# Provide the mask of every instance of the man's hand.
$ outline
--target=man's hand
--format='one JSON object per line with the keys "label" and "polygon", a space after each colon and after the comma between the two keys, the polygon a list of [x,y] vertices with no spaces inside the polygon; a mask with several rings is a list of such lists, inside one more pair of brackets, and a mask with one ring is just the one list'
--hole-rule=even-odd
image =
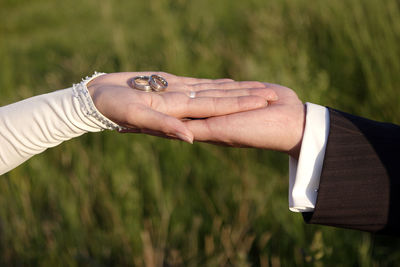
{"label": "man's hand", "polygon": [[[108,118],[122,126],[131,128],[125,132],[140,132],[160,136],[178,138],[191,143],[193,139],[193,134],[181,120],[185,118],[205,118],[213,116],[218,116],[265,107],[268,101],[277,100],[277,95],[273,90],[258,82],[235,82],[229,79],[212,80],[181,77],[166,73],[154,72],[127,72],[107,74],[97,77],[88,84],[88,88],[94,102],[99,111]],[[168,81],[169,85],[166,91],[160,93],[140,91],[130,88],[129,82],[134,76],[155,74],[162,75]],[[191,91],[196,92],[195,98],[189,97]]]}
{"label": "man's hand", "polygon": [[294,91],[288,88],[279,85],[264,83],[266,87],[276,92],[278,96],[278,100],[272,102],[266,107],[255,110],[232,114],[218,117],[214,117],[203,120],[194,120],[185,122],[187,126],[194,135],[195,141],[218,143],[238,147],[252,147],[286,152],[293,157],[298,158],[301,146],[305,122],[305,106],[299,99]]}

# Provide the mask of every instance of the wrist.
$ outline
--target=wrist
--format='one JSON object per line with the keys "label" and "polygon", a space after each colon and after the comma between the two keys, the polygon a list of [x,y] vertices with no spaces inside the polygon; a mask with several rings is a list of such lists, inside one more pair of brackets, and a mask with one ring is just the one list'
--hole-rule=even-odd
{"label": "wrist", "polygon": [[300,158],[299,157],[303,139],[306,120],[306,104],[302,104],[298,113],[297,112],[298,116],[295,121],[295,125],[293,133],[294,133],[294,146],[290,149],[287,152],[287,154],[296,159]]}
{"label": "wrist", "polygon": [[[91,77],[87,77],[77,84],[73,84],[73,89],[74,95],[78,100],[80,104],[81,108],[85,115],[87,117],[96,121],[100,124],[102,129],[120,130],[123,128],[117,124],[106,117],[100,112],[95,103],[96,101],[96,86],[92,86],[94,83],[91,83],[94,80],[101,76],[105,76],[104,73],[99,73],[95,72],[95,74]],[[91,86],[87,86],[90,82]]]}
{"label": "wrist", "polygon": [[108,74],[104,74],[96,77],[92,79],[88,82],[86,86],[92,101],[96,109],[102,114],[108,118],[109,117],[105,109],[105,102],[107,102],[107,98],[104,97],[107,88],[105,87],[106,83],[106,78]]}
{"label": "wrist", "polygon": [[98,90],[101,86],[101,82],[107,74],[103,74],[105,75],[101,75],[94,78],[89,81],[86,86],[91,98],[96,107],[97,109],[98,107],[97,101],[98,95]]}

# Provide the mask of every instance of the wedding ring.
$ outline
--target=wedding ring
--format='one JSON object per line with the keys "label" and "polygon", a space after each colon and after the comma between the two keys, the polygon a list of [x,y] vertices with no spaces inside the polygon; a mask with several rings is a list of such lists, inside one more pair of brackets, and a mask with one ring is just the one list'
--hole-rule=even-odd
{"label": "wedding ring", "polygon": [[153,89],[152,88],[150,85],[150,77],[148,76],[135,76],[135,77],[131,79],[130,84],[134,89],[142,90],[143,91],[149,92]]}
{"label": "wedding ring", "polygon": [[196,97],[196,91],[190,91],[189,94],[189,98],[193,98],[192,99]]}
{"label": "wedding ring", "polygon": [[159,75],[154,74],[152,75],[151,75],[149,80],[149,84],[154,91],[158,92],[163,91],[168,87],[168,83],[166,79]]}

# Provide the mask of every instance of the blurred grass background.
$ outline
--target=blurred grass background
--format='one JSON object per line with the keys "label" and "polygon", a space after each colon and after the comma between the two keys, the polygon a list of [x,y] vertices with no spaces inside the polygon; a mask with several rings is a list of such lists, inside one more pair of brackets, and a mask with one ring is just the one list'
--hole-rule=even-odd
{"label": "blurred grass background", "polygon": [[[190,145],[138,135],[127,135],[106,132],[99,134],[88,134],[37,156],[0,178],[0,265],[78,266],[161,266],[368,266],[396,266],[400,261],[400,242],[394,238],[374,236],[366,233],[304,224],[300,215],[288,212],[287,190],[288,184],[287,157],[278,153],[251,149],[233,149],[201,144]],[[303,100],[333,107],[373,119],[400,123],[398,108],[400,97],[400,9],[398,0],[344,0],[332,1],[280,0],[274,1],[192,0],[96,0],[0,0],[0,106],[31,96],[67,87],[97,70],[106,72],[160,70],[182,75],[212,78],[227,77],[239,80],[257,80],[283,84],[294,89]]]}

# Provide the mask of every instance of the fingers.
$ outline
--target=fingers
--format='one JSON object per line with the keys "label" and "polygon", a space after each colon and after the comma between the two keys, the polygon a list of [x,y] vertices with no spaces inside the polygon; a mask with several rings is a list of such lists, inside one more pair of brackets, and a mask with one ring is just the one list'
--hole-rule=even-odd
{"label": "fingers", "polygon": [[211,84],[215,84],[233,82],[233,80],[229,79],[202,79],[196,78],[175,76],[175,75],[163,72],[149,71],[144,72],[127,72],[113,73],[102,76],[95,79],[91,84],[99,84],[97,83],[107,84],[111,86],[119,86],[130,87],[130,82],[133,77],[138,76],[149,76],[153,74],[159,75],[163,77],[167,80],[169,84],[168,91],[179,91],[192,90],[187,88],[192,86],[206,83]]}
{"label": "fingers", "polygon": [[203,83],[197,84],[190,86],[190,89],[194,91],[208,90],[212,89],[229,90],[235,89],[262,88],[267,88],[265,87],[267,86],[260,82],[252,81],[247,81],[239,82],[232,81],[228,82],[210,83]]}
{"label": "fingers", "polygon": [[104,85],[113,86],[119,86],[130,87],[130,81],[133,77],[143,75],[148,75],[155,74],[160,75],[168,81],[169,85],[167,91],[193,91],[216,90],[216,89],[223,90],[231,90],[251,88],[264,88],[268,87],[267,85],[259,82],[251,82],[247,81],[241,82],[236,82],[231,79],[203,79],[187,77],[176,76],[168,73],[162,72],[123,72],[119,73],[114,73],[101,76],[92,81],[91,84],[92,85],[100,83]]}
{"label": "fingers", "polygon": [[199,120],[190,120],[184,122],[187,127],[193,134],[195,141],[219,143],[232,146],[249,147],[259,147],[264,141],[265,135],[256,134],[260,132],[260,125],[264,127],[269,124],[262,125],[260,116],[264,109],[257,109],[259,110],[239,113],[225,116],[215,117]]}
{"label": "fingers", "polygon": [[226,97],[222,98],[206,97],[202,97],[191,99],[188,102],[185,113],[185,117],[190,117],[197,118],[219,116],[239,112],[266,107],[267,103],[262,97],[254,96],[240,96],[238,97]]}
{"label": "fingers", "polygon": [[128,112],[127,117],[128,126],[133,128],[133,132],[158,132],[163,133],[167,136],[171,137],[175,137],[189,143],[193,143],[193,135],[187,128],[182,121],[178,120],[178,119],[159,112],[148,107],[143,106],[139,105],[135,105],[130,107]]}
{"label": "fingers", "polygon": [[184,77],[178,76],[178,79],[187,85],[191,85],[208,84],[206,83],[212,84],[225,83],[230,82],[234,82],[234,80],[226,78],[220,79],[204,79],[198,78]]}
{"label": "fingers", "polygon": [[220,83],[233,82],[233,80],[231,79],[226,78],[220,79],[210,79],[194,78],[190,77],[178,76],[164,72],[154,71],[146,71],[144,72],[128,72],[120,73],[124,78],[128,79],[133,77],[134,76],[144,75],[149,76],[153,74],[159,75],[167,79],[169,83],[181,83],[189,85],[199,84],[206,83]]}
{"label": "fingers", "polygon": [[165,78],[169,83],[173,85],[176,84],[181,84],[192,85],[206,83],[219,83],[234,82],[232,81],[234,80],[225,78],[221,79],[210,79],[194,78],[190,77],[178,76],[164,72],[152,71],[147,71],[143,72],[125,72],[119,73],[120,77],[123,79],[130,79],[134,77],[135,76],[143,76],[141,75],[149,76],[154,74],[159,75]]}
{"label": "fingers", "polygon": [[[205,142],[209,141],[216,142],[220,141],[221,142],[224,138],[223,139],[220,133],[224,132],[215,128],[215,126],[222,125],[226,125],[221,122],[220,124],[216,123],[212,123],[212,125],[210,125],[211,119],[202,119],[198,120],[190,120],[184,121],[184,122],[189,129],[193,132],[194,138],[197,141],[201,142]],[[214,119],[212,120],[217,119],[221,120],[222,116],[218,118],[211,118]]]}
{"label": "fingers", "polygon": [[243,89],[221,90],[214,90],[216,89],[197,91],[195,94],[196,97],[227,97],[246,96],[250,96],[250,95],[263,97],[265,100],[270,101],[274,101],[278,100],[278,97],[276,93],[273,89],[265,88],[256,89],[252,88],[254,89]]}
{"label": "fingers", "polygon": [[[196,120],[189,120],[184,122],[187,127],[193,133],[195,141],[206,142],[214,142],[221,143],[225,144],[234,143],[235,138],[233,137],[238,136],[237,129],[241,129],[244,127],[238,128],[232,127],[232,121],[236,122],[228,116],[222,116],[220,117],[215,117],[206,119]],[[246,127],[243,128],[246,129]]]}
{"label": "fingers", "polygon": [[153,97],[152,103],[152,107],[158,111],[179,118],[189,117],[200,118],[223,115],[266,107],[267,102],[263,97],[252,95],[232,97],[201,97],[191,98],[182,93],[166,93],[166,94]]}

